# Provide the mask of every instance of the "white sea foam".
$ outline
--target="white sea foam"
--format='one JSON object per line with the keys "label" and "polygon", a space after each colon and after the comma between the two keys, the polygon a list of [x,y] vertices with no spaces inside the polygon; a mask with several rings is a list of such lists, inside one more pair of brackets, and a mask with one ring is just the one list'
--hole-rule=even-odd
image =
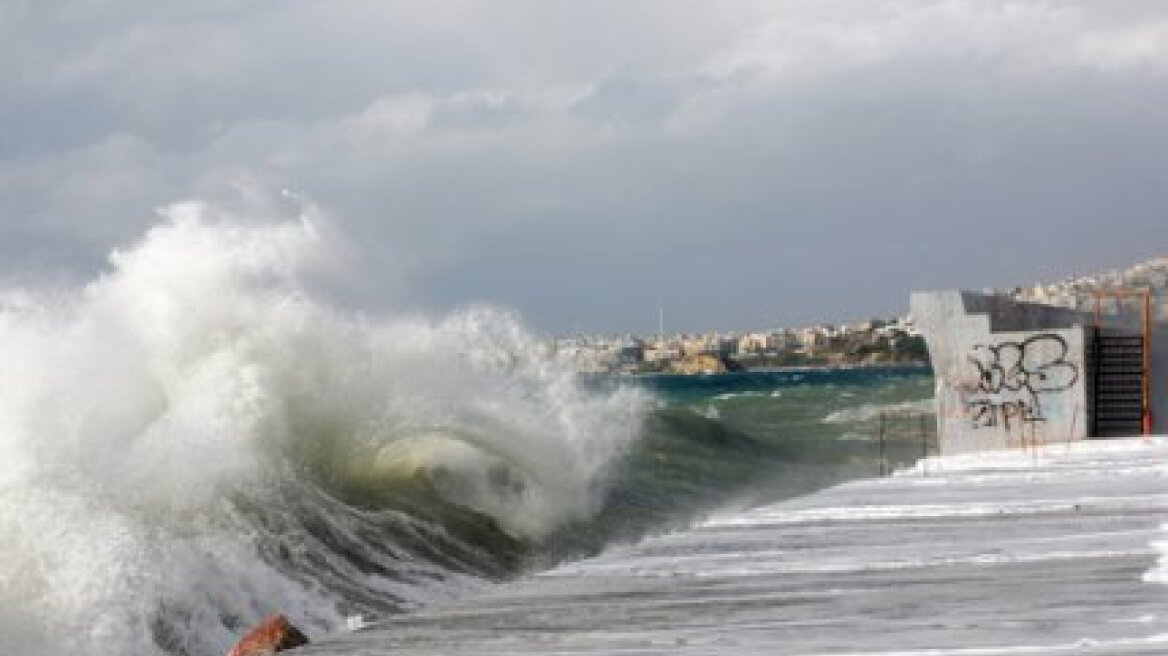
{"label": "white sea foam", "polygon": [[[50,293],[20,288],[0,295],[0,524],[0,654],[158,654],[156,619],[165,611],[182,618],[165,638],[192,654],[218,653],[232,638],[223,617],[248,619],[280,609],[313,634],[350,624],[331,593],[279,570],[258,554],[259,529],[227,502],[240,494],[258,501],[308,463],[339,476],[391,477],[403,470],[442,474],[437,489],[452,501],[493,515],[508,532],[538,537],[558,524],[593,512],[608,465],[638,430],[646,399],[627,390],[601,396],[578,388],[570,372],[541,356],[535,340],[506,312],[479,307],[437,321],[420,318],[378,319],[345,315],[305,292],[304,278],[328,262],[328,248],[310,209],[293,221],[265,222],[192,201],[164,209],[161,222],[133,247],[113,253],[109,271],[83,288]],[[506,468],[508,485],[498,485],[500,467]]]}
{"label": "white sea foam", "polygon": [[[1143,575],[1143,580],[1149,583],[1168,584],[1168,540],[1153,540],[1150,545],[1160,554],[1157,564]],[[1168,534],[1168,524],[1160,526],[1161,533]]]}
{"label": "white sea foam", "polygon": [[908,416],[924,415],[934,412],[934,399],[922,399],[913,401],[885,404],[865,404],[843,408],[832,412],[822,419],[824,423],[832,424],[855,423],[871,421],[883,414],[889,415]]}
{"label": "white sea foam", "polygon": [[719,394],[713,397],[712,401],[720,402],[731,401],[743,399],[773,398],[780,398],[782,394],[781,390],[774,390],[772,391],[757,391],[731,392]]}

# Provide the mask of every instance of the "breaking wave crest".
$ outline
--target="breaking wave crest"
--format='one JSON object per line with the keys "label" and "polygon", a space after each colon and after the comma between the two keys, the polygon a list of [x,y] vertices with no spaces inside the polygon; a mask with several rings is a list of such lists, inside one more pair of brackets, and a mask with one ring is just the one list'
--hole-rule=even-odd
{"label": "breaking wave crest", "polygon": [[184,203],[163,210],[163,220],[133,247],[112,254],[108,271],[82,288],[56,291],[7,290],[0,304],[0,502],[0,654],[220,654],[242,627],[277,609],[314,635],[343,628],[359,615],[399,610],[517,570],[530,547],[600,512],[615,463],[638,436],[650,407],[645,394],[627,389],[584,389],[568,369],[545,357],[536,340],[508,313],[480,306],[441,319],[371,318],[346,313],[312,297],[303,280],[327,260],[327,248],[312,216],[274,224],[232,215],[203,203]]}

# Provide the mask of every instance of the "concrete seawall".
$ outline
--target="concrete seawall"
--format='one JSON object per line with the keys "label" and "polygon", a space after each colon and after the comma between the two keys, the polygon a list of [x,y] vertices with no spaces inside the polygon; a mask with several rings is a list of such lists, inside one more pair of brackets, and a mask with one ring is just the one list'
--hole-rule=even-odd
{"label": "concrete seawall", "polygon": [[913,319],[926,338],[937,382],[936,392],[939,444],[943,454],[1017,447],[1033,442],[1048,443],[1084,439],[1088,433],[1088,412],[1086,348],[1086,316],[1059,308],[1010,302],[1005,299],[968,292],[950,291],[913,293],[911,304]]}
{"label": "concrete seawall", "polygon": [[[936,378],[939,447],[944,455],[1075,441],[1107,434],[1137,435],[1146,429],[1159,430],[1168,414],[1168,331],[1164,324],[1152,324],[1147,332],[1136,314],[1106,315],[1107,328],[1096,326],[1095,316],[1057,307],[1013,301],[1005,297],[964,291],[914,292],[910,311],[928,346]],[[1103,344],[1128,339],[1139,369],[1127,381],[1137,387],[1117,400],[1114,387],[1099,377],[1114,369],[1101,356]],[[1135,418],[1106,433],[1102,420],[1107,411]],[[1145,395],[1138,391],[1145,371],[1149,386]],[[1146,348],[1150,360],[1146,368],[1139,364]],[[1145,398],[1148,411],[1141,410]]]}

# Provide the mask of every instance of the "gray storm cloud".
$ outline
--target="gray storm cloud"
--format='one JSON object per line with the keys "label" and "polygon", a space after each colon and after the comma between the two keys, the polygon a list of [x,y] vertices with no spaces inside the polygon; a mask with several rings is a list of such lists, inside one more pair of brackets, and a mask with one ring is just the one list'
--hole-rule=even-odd
{"label": "gray storm cloud", "polygon": [[1112,266],[1161,252],[1168,126],[1168,9],[1158,2],[853,1],[709,2],[314,2],[259,4],[78,1],[8,3],[0,12],[0,122],[0,254],[11,271],[93,272],[111,249],[132,240],[156,221],[152,209],[183,197],[223,197],[241,185],[293,189],[320,205],[361,252],[356,301],[436,309],[481,299],[514,306],[542,330],[652,331],[660,303],[679,329],[746,328],[902,311],[909,288],[1004,285]]}

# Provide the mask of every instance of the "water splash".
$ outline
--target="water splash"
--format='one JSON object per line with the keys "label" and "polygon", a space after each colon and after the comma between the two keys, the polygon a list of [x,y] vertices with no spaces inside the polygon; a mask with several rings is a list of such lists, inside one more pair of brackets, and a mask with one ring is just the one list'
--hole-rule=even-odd
{"label": "water splash", "polygon": [[[596,511],[610,464],[636,435],[647,405],[644,396],[630,390],[583,391],[569,371],[543,356],[536,340],[507,312],[479,306],[442,319],[364,317],[343,313],[309,294],[305,279],[329,261],[329,247],[311,211],[293,221],[267,222],[194,201],[170,206],[139,243],[111,255],[109,270],[83,288],[61,291],[7,290],[0,310],[0,487],[0,654],[220,653],[237,628],[276,608],[315,634],[345,627],[366,594],[407,603],[461,581],[450,565],[417,554],[453,553],[447,528],[395,506],[396,495],[428,495],[489,520],[514,539],[531,540]],[[413,536],[411,546],[396,545],[386,534]],[[362,555],[330,552],[339,540]],[[473,543],[451,557],[474,560]]]}

